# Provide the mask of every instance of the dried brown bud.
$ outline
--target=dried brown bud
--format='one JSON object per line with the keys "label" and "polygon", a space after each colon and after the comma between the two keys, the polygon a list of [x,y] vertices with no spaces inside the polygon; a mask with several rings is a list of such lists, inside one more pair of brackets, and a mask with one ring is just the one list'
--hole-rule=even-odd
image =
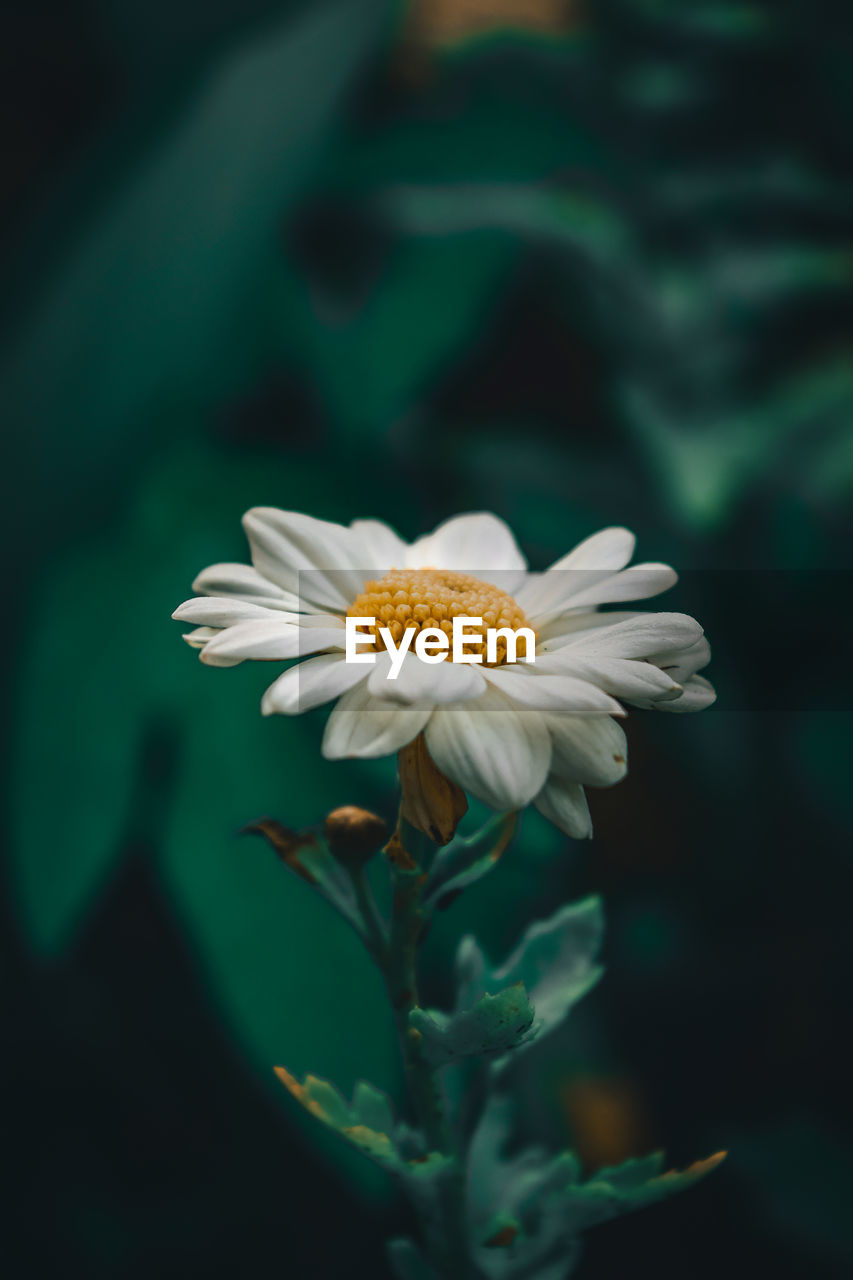
{"label": "dried brown bud", "polygon": [[425,834],[436,844],[445,845],[451,840],[461,819],[467,811],[468,803],[465,793],[439,770],[429,753],[423,733],[398,753],[399,770],[402,793],[402,815],[411,825]]}
{"label": "dried brown bud", "polygon": [[386,823],[378,816],[371,812],[356,806],[347,805],[336,808],[325,819],[324,834],[332,852],[339,861],[347,866],[358,867],[367,862],[387,840],[388,832]]}

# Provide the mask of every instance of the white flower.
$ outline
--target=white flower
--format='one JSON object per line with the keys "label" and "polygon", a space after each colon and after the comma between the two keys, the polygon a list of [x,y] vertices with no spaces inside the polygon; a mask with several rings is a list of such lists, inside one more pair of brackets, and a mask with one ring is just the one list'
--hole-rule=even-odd
{"label": "white flower", "polygon": [[[199,596],[181,605],[172,616],[198,627],[185,637],[208,665],[229,666],[247,659],[282,661],[305,658],[280,674],[263,696],[262,713],[295,714],[337,699],[322,740],[325,758],[377,757],[398,751],[423,733],[432,759],[451,781],[497,810],[514,810],[533,802],[545,816],[572,837],[592,834],[584,786],[612,786],[628,768],[625,735],[614,717],[625,715],[622,704],[673,711],[695,711],[711,704],[716,694],[697,672],[709,662],[710,650],[699,623],[682,613],[599,612],[601,606],[653,597],[676,583],[675,571],[662,564],[629,565],[636,539],[626,528],[607,528],[590,537],[542,573],[531,572],[508,526],[491,513],[468,514],[451,519],[409,546],[379,520],[357,520],[348,527],[273,508],[255,508],[243,517],[253,564],[219,564],[204,570],[193,585]],[[484,625],[532,628],[536,636],[535,662],[464,665],[447,660],[428,667],[409,651],[395,680],[387,680],[389,656],[379,641],[373,666],[345,661],[345,617],[375,613],[397,632],[438,624],[446,631],[453,613],[484,617]]]}

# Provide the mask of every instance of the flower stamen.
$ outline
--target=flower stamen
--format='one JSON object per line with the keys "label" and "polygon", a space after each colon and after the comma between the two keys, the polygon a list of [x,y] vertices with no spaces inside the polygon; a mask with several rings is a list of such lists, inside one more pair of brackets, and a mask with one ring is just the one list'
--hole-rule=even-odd
{"label": "flower stamen", "polygon": [[[381,579],[367,582],[364,590],[347,610],[348,617],[367,617],[375,620],[375,625],[363,627],[364,648],[380,651],[386,647],[379,633],[379,627],[386,627],[398,647],[405,632],[414,632],[412,642],[421,630],[438,629],[452,639],[453,619],[458,616],[481,618],[480,638],[466,644],[463,651],[466,655],[477,654],[486,662],[486,631],[505,629],[515,632],[529,625],[523,611],[510,595],[494,585],[457,571],[427,568],[392,570]],[[496,662],[486,665],[501,665],[507,662],[507,641],[505,636],[497,635]],[[469,634],[477,629],[470,625],[465,629]],[[372,647],[366,638],[373,635]],[[452,651],[447,655],[452,661]]]}

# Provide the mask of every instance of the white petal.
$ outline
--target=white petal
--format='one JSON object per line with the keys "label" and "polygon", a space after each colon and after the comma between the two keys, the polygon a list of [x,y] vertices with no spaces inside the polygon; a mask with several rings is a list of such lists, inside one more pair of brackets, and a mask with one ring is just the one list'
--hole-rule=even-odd
{"label": "white petal", "polygon": [[536,627],[537,641],[537,653],[556,649],[567,643],[568,639],[603,626],[608,626],[637,617],[645,616],[642,611],[627,610],[600,612],[591,609],[574,611],[555,617],[545,623],[539,622]]}
{"label": "white petal", "polygon": [[189,645],[194,648],[200,649],[204,647],[211,638],[220,633],[218,628],[204,627],[199,627],[192,631],[183,634],[181,638]]}
{"label": "white petal", "polygon": [[251,565],[236,563],[221,563],[210,566],[202,571],[193,582],[193,590],[202,595],[235,597],[272,608],[287,610],[296,610],[298,603],[295,595],[283,591],[281,587],[266,578]]}
{"label": "white petal", "polygon": [[408,705],[425,701],[430,701],[439,704],[475,699],[486,691],[486,682],[476,666],[445,661],[438,664],[426,664],[410,651],[405,656],[397,677],[393,680],[388,677],[392,662],[387,651],[379,654],[367,680],[371,695],[389,702]]}
{"label": "white petal", "polygon": [[683,683],[711,661],[711,647],[704,635],[693,645],[686,649],[669,651],[650,655],[649,660],[679,683]]}
{"label": "white petal", "polygon": [[260,573],[300,599],[302,609],[317,607],[343,612],[362,589],[370,565],[365,563],[366,553],[361,539],[356,532],[344,526],[295,512],[282,511],[275,508],[253,508],[243,516],[243,524],[251,545],[253,563]]}
{"label": "white petal", "polygon": [[311,612],[294,615],[299,626],[304,629],[319,628],[327,628],[341,632],[340,641],[342,647],[345,643],[345,620],[341,615],[326,613]]}
{"label": "white petal", "polygon": [[550,716],[546,717],[553,747],[552,772],[563,780],[579,782],[584,785],[609,786],[620,780],[627,771],[627,742],[622,728],[609,717]]}
{"label": "white petal", "polygon": [[586,656],[578,655],[572,647],[554,651],[537,659],[537,668],[542,674],[559,673],[589,682],[616,698],[629,699],[656,699],[678,697],[682,690],[669,671],[665,672],[649,662],[594,655]]}
{"label": "white petal", "polygon": [[583,839],[592,837],[592,821],[583,787],[576,783],[566,782],[552,776],[534,801],[535,806],[546,818],[572,838]]}
{"label": "white petal", "polygon": [[630,658],[646,658],[650,654],[669,649],[683,649],[693,645],[702,637],[702,628],[695,620],[684,614],[672,613],[646,613],[609,627],[604,626],[568,637],[561,650],[564,655],[574,650],[576,654]]}
{"label": "white petal", "polygon": [[604,528],[582,541],[570,552],[553,563],[548,572],[555,570],[614,571],[621,569],[628,564],[633,554],[636,541],[635,535],[626,528],[617,526]]}
{"label": "white petal", "polygon": [[228,627],[240,622],[259,619],[293,622],[299,617],[296,613],[287,613],[233,597],[224,597],[202,596],[185,601],[171,614],[174,620],[190,622],[198,625],[219,628]]}
{"label": "white petal", "polygon": [[519,602],[539,632],[552,621],[570,610],[652,597],[672,587],[677,580],[677,575],[671,567],[661,564],[639,564],[615,573],[600,574],[594,571],[548,571],[541,582],[534,588],[527,586],[519,593]]}
{"label": "white petal", "polygon": [[[203,650],[209,641],[221,633],[221,629],[208,627],[201,627],[182,635],[182,639],[194,649]],[[214,664],[223,668],[238,665],[244,659],[240,658],[224,658]]]}
{"label": "white petal", "polygon": [[422,731],[432,712],[432,704],[420,704],[410,707],[403,707],[379,701],[370,695],[366,681],[362,681],[344,694],[334,708],[327,724],[321,749],[325,758],[336,759],[348,757],[375,758],[393,753],[409,743]]}
{"label": "white petal", "polygon": [[264,693],[261,705],[262,714],[301,714],[342,695],[365,677],[367,668],[359,665],[346,662],[343,654],[338,651],[307,659],[284,672]]}
{"label": "white petal", "polygon": [[418,568],[432,567],[457,570],[494,583],[511,593],[526,571],[526,561],[509,527],[495,515],[484,512],[466,514],[445,521],[432,533],[421,538],[408,548],[407,567]]}
{"label": "white petal", "polygon": [[518,602],[531,620],[535,622],[562,605],[574,595],[588,588],[628,564],[635,546],[635,536],[628,530],[619,526],[602,530],[583,541],[570,552],[553,563],[545,573],[531,576],[517,595]]}
{"label": "white petal", "polygon": [[461,787],[495,809],[508,810],[524,807],[541,790],[548,772],[551,754],[549,736],[541,713],[518,710],[493,688],[474,703],[437,708],[430,720],[426,732],[427,746],[438,767]]}
{"label": "white petal", "polygon": [[344,631],[341,627],[321,626],[304,626],[278,619],[264,619],[240,623],[220,631],[206,646],[202,652],[202,660],[211,665],[223,665],[221,659],[286,660],[332,648],[344,648]]}
{"label": "white petal", "polygon": [[655,704],[654,709],[676,713],[686,713],[700,711],[711,705],[716,699],[716,693],[710,682],[700,675],[694,675],[685,682],[683,694],[677,699]]}
{"label": "white petal", "polygon": [[663,564],[649,563],[634,565],[590,584],[581,584],[581,589],[571,597],[571,608],[587,607],[610,603],[625,602],[653,597],[671,588],[677,581],[677,574],[671,567]]}
{"label": "white petal", "polygon": [[399,569],[406,566],[407,545],[391,527],[378,520],[354,520],[349,527],[359,538],[364,554],[363,568],[368,571],[368,576],[382,575],[394,568]]}
{"label": "white petal", "polygon": [[542,711],[569,712],[578,715],[624,715],[623,708],[599,687],[580,678],[563,674],[540,672],[534,668],[507,665],[494,668],[485,668],[483,674],[491,684],[520,706]]}

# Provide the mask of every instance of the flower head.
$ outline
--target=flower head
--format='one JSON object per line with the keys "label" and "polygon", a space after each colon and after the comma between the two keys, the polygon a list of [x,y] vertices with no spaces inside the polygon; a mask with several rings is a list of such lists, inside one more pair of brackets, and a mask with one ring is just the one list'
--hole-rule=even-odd
{"label": "flower head", "polygon": [[[335,700],[322,745],[326,758],[376,757],[400,751],[420,737],[434,765],[454,784],[499,811],[535,804],[546,817],[575,838],[592,834],[584,786],[611,786],[627,772],[627,747],[617,718],[625,715],[623,704],[669,711],[697,711],[714,701],[714,689],[697,672],[709,662],[710,650],[699,623],[684,614],[601,610],[601,606],[647,599],[674,585],[676,573],[664,564],[629,565],[636,539],[624,528],[607,528],[587,539],[543,573],[531,572],[508,526],[489,512],[457,516],[410,545],[379,520],[357,520],[348,527],[277,509],[256,507],[243,517],[253,564],[219,564],[204,570],[193,585],[199,595],[180,606],[173,617],[197,625],[185,638],[209,665],[230,666],[248,659],[296,662],[278,676],[262,698],[263,714],[295,714]],[[347,619],[363,618],[361,661],[346,660]],[[467,618],[464,641],[456,651],[450,642],[455,619]],[[432,660],[418,657],[411,642],[415,637],[424,642]],[[525,654],[527,632],[536,652]]]}

